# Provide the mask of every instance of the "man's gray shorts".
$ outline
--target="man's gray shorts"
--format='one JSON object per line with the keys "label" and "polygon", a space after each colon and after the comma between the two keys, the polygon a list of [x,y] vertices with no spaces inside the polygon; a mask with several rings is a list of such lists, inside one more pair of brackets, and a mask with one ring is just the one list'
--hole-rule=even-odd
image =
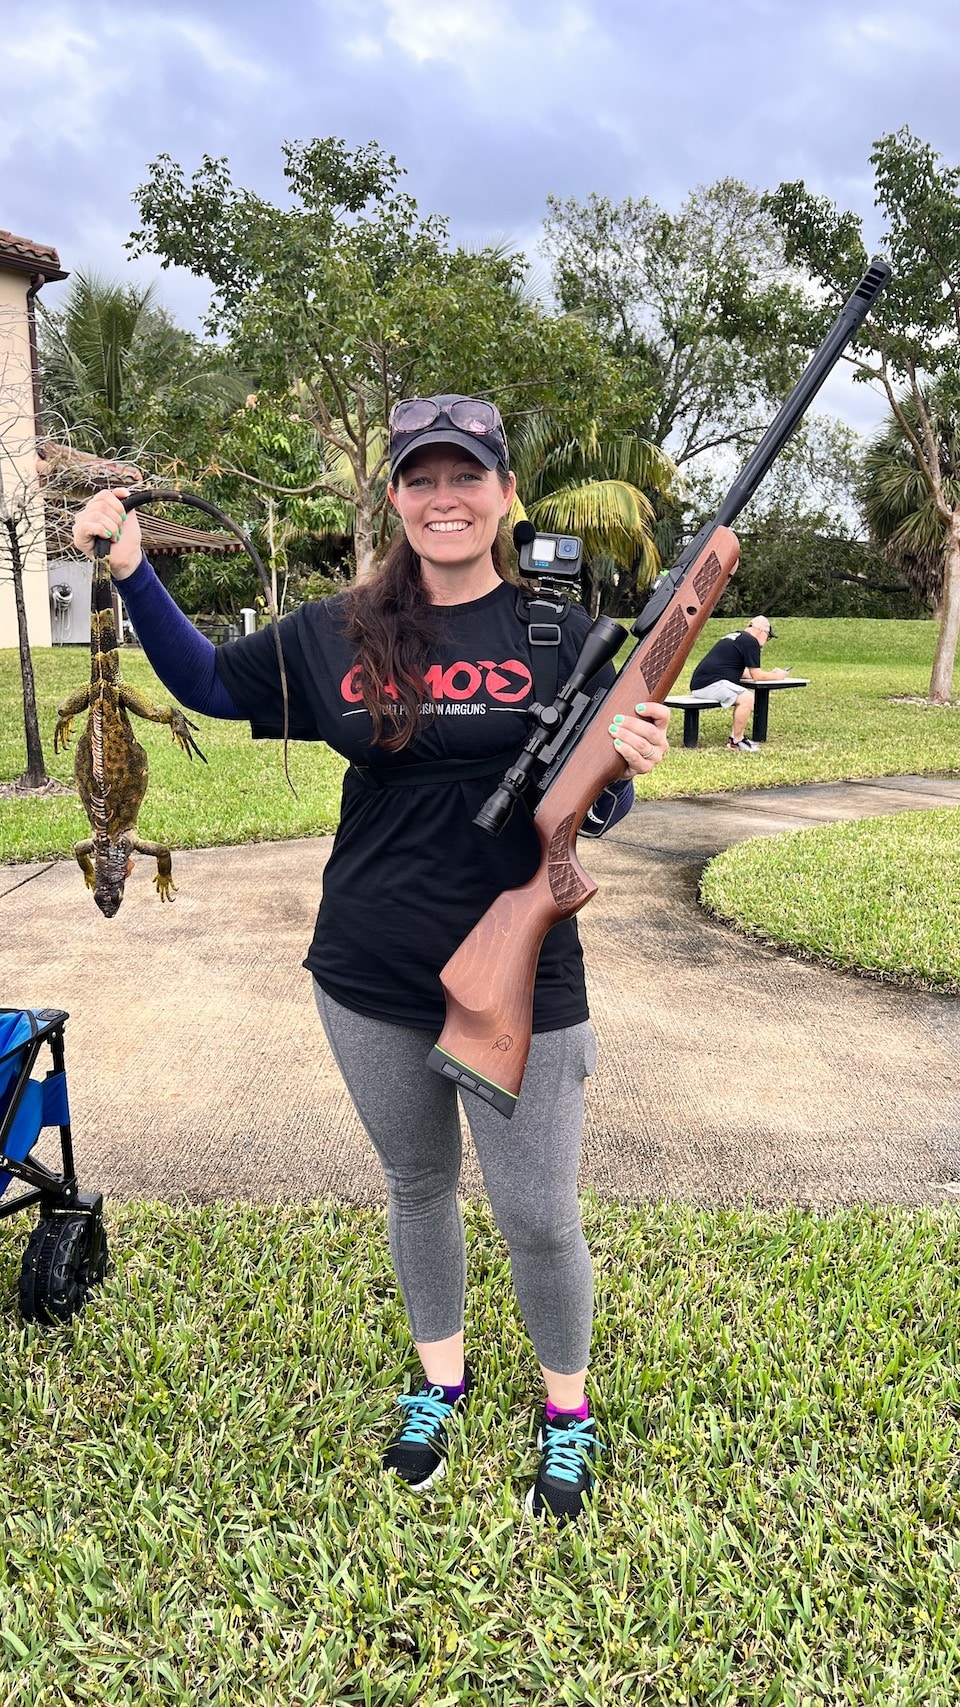
{"label": "man's gray shorts", "polygon": [[744,693],[751,692],[751,688],[741,683],[736,684],[727,680],[719,680],[706,687],[696,690],[691,690],[690,697],[707,701],[719,701],[722,708],[730,708]]}

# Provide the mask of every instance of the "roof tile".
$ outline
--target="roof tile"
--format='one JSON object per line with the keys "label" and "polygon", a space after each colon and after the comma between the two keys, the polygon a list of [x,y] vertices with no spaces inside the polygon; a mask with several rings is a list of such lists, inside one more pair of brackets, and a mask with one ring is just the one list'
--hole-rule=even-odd
{"label": "roof tile", "polygon": [[35,261],[40,269],[60,271],[60,262],[58,252],[54,247],[39,244],[0,228],[0,262],[6,259],[21,263]]}

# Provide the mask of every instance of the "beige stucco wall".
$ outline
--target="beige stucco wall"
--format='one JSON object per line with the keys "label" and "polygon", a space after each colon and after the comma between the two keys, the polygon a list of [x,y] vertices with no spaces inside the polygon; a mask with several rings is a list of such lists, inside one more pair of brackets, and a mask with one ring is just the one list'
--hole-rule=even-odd
{"label": "beige stucco wall", "polygon": [[9,535],[3,521],[9,513],[27,511],[19,530],[24,561],[24,589],[30,645],[47,646],[51,644],[50,608],[42,509],[36,479],[36,445],[27,307],[28,277],[5,271],[0,261],[0,647],[15,647],[18,643],[16,616],[10,561]]}

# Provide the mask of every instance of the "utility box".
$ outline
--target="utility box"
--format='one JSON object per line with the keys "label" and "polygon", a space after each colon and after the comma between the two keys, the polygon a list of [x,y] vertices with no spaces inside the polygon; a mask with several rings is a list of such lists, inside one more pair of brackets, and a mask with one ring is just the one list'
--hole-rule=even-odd
{"label": "utility box", "polygon": [[89,645],[92,574],[92,564],[86,558],[48,560],[47,571],[51,616],[51,645]]}

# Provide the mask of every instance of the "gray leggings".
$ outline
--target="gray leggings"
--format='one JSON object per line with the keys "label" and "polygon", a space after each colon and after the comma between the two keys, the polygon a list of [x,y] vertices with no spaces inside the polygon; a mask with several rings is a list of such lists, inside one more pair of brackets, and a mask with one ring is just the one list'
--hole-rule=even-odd
{"label": "gray leggings", "polygon": [[[587,1023],[535,1035],[515,1114],[509,1121],[475,1097],[464,1096],[464,1106],[496,1223],[509,1248],[513,1281],[523,1318],[541,1364],[556,1373],[573,1374],[588,1364],[593,1302],[592,1264],[581,1228],[577,1184],[584,1106],[584,1080],[594,1069],[596,1046],[592,1027]],[[457,1192],[462,1157],[457,1088],[425,1066],[436,1034],[366,1018],[336,1004],[314,980],[315,1001],[333,1053],[359,1115],[379,1156],[388,1188],[388,1232],[391,1254],[415,1342],[428,1343],[448,1338],[463,1329],[466,1279],[465,1239]]]}

